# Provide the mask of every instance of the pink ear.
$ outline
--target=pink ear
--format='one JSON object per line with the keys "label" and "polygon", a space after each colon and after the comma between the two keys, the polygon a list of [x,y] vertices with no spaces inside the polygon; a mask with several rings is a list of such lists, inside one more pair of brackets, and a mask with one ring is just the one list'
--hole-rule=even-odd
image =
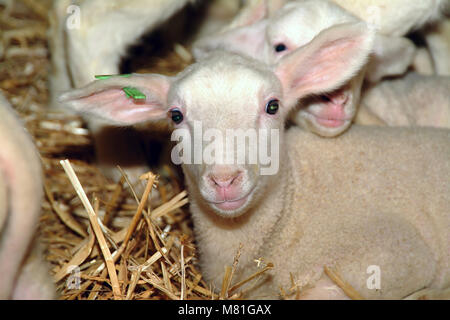
{"label": "pink ear", "polygon": [[220,33],[205,37],[194,43],[192,50],[194,56],[198,61],[207,56],[210,52],[219,49],[244,54],[254,57],[260,56],[264,46],[266,28],[267,24],[266,20],[268,12],[268,7],[267,0],[260,0],[251,2],[245,7],[238,14],[226,27],[222,29]]}
{"label": "pink ear", "polygon": [[[106,120],[113,124],[124,125],[131,125],[142,122],[164,118],[166,114],[167,95],[170,87],[170,78],[159,75],[134,74],[129,77],[114,77],[104,80],[99,80],[95,81],[83,88],[72,90],[60,96],[60,102],[64,103],[69,107],[77,111],[90,114]],[[147,98],[136,100],[127,96],[123,89],[125,87],[134,87],[144,94]]]}
{"label": "pink ear", "polygon": [[199,40],[194,45],[192,51],[196,59],[200,60],[206,57],[211,52],[218,49],[247,55],[255,58],[260,57],[264,48],[265,38],[265,33],[267,24],[267,20],[262,20],[250,25],[237,28],[218,35],[209,36]]}
{"label": "pink ear", "polygon": [[266,3],[273,0],[257,0],[255,1],[250,1],[249,4],[244,7],[222,31],[226,31],[241,27],[248,26],[268,17],[268,12],[271,8],[270,3]]}
{"label": "pink ear", "polygon": [[367,61],[373,47],[374,35],[374,31],[367,27],[366,23],[350,23],[332,27],[323,31],[318,35],[308,44],[292,52],[283,58],[275,67],[275,72],[282,83],[285,97],[285,105],[290,106],[294,105],[298,99],[310,94],[318,94],[331,91],[340,87],[359,71]]}
{"label": "pink ear", "polygon": [[270,16],[283,7],[289,0],[265,0],[268,1],[267,6],[268,6],[267,10],[267,14]]}

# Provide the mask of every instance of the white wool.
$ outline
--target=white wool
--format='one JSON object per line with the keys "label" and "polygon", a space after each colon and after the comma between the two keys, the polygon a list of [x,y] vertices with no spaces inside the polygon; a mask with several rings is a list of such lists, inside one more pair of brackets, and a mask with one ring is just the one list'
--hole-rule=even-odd
{"label": "white wool", "polygon": [[[43,194],[42,187],[42,175],[38,153],[29,136],[8,101],[0,94],[0,235],[0,299],[49,299],[54,297],[55,293],[52,280],[37,244],[32,242],[39,219]],[[28,288],[32,287],[36,289],[27,289],[27,284],[23,282],[25,278],[28,282]]]}

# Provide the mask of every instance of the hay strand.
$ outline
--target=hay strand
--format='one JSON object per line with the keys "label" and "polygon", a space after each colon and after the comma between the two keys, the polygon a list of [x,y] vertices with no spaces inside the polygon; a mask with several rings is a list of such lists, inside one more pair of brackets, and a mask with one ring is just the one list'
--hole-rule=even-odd
{"label": "hay strand", "polygon": [[69,178],[76,191],[82,202],[89,216],[90,222],[98,241],[105,260],[109,275],[111,280],[114,297],[117,301],[118,300],[122,299],[122,296],[113,259],[110,252],[102,231],[100,226],[98,222],[98,218],[87,196],[82,187],[80,182],[73,169],[69,161],[67,159],[60,162]]}
{"label": "hay strand", "polygon": [[354,300],[364,300],[364,298],[349,284],[343,280],[337,271],[338,270],[331,269],[326,266],[324,266],[324,271],[327,276],[341,288],[348,297]]}

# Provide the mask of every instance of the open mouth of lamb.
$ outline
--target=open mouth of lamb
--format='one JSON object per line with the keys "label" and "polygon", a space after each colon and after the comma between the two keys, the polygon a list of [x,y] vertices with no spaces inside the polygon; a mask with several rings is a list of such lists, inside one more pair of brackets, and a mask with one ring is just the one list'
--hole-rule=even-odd
{"label": "open mouth of lamb", "polygon": [[307,110],[305,111],[313,116],[315,120],[319,125],[330,128],[335,128],[339,127],[344,126],[347,122],[352,120],[352,117],[348,116],[345,110],[345,108],[350,99],[350,95],[347,90],[343,89],[329,94],[324,94],[319,96],[318,99],[321,105],[319,112],[314,112]]}

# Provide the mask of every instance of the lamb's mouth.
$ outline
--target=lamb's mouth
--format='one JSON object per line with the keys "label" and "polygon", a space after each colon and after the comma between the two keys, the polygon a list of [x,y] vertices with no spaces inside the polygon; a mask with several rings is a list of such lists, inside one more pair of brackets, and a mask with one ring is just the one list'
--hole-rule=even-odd
{"label": "lamb's mouth", "polygon": [[312,111],[307,108],[302,110],[305,115],[319,125],[324,127],[331,128],[335,128],[344,127],[352,121],[353,117],[347,115],[345,111],[345,107],[351,98],[349,94],[344,90],[339,90],[330,94],[325,94],[321,95],[317,98],[324,107],[317,113]]}
{"label": "lamb's mouth", "polygon": [[239,209],[243,207],[248,201],[250,197],[253,192],[254,188],[252,188],[247,194],[242,197],[236,199],[219,201],[211,201],[207,200],[207,202],[219,209],[223,211],[234,211]]}

